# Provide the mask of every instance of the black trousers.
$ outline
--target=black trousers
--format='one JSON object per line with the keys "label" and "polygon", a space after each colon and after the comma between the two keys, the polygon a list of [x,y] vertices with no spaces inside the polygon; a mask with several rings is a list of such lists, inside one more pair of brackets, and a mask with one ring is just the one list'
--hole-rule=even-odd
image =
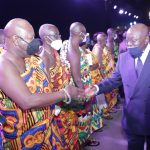
{"label": "black trousers", "polygon": [[145,142],[146,144],[147,149],[145,150],[150,150],[150,136],[146,136],[138,135],[128,134],[128,150],[144,150],[144,146]]}

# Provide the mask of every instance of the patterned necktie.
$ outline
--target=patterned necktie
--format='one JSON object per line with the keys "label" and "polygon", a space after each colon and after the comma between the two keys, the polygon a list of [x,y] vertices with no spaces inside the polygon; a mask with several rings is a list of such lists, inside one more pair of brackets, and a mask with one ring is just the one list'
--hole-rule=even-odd
{"label": "patterned necktie", "polygon": [[143,64],[140,58],[140,56],[137,61],[136,69],[137,77],[139,77],[143,67]]}

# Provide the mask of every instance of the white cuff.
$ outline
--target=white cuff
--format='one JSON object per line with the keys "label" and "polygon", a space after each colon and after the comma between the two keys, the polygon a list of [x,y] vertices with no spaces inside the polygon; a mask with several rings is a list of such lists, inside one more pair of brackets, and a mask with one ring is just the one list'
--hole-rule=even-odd
{"label": "white cuff", "polygon": [[95,84],[94,86],[96,89],[95,94],[96,96],[99,91],[99,86]]}
{"label": "white cuff", "polygon": [[57,105],[55,105],[55,116],[58,116],[60,114],[61,110],[61,108]]}

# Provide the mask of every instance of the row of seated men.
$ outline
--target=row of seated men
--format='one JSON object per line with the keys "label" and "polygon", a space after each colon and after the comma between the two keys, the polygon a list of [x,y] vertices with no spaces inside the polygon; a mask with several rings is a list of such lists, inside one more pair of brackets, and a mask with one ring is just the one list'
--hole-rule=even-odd
{"label": "row of seated men", "polygon": [[[16,18],[9,21],[6,25],[3,31],[4,35],[4,44],[1,49],[0,60],[0,103],[1,139],[3,148],[16,150],[27,149],[63,150],[77,150],[84,145],[99,145],[99,141],[96,141],[89,138],[92,133],[102,128],[103,126],[103,121],[102,116],[111,119],[109,115],[116,103],[118,91],[116,90],[113,91],[104,95],[89,97],[86,89],[95,84],[110,76],[114,68],[114,61],[109,49],[106,45],[106,35],[103,33],[98,34],[97,39],[97,43],[94,47],[92,53],[87,47],[86,42],[88,34],[84,25],[79,22],[72,23],[70,27],[70,38],[62,43],[61,36],[57,27],[51,24],[43,24],[39,29],[39,35],[40,39],[35,39],[35,35],[33,27],[26,19]],[[56,50],[60,49],[60,53]]]}

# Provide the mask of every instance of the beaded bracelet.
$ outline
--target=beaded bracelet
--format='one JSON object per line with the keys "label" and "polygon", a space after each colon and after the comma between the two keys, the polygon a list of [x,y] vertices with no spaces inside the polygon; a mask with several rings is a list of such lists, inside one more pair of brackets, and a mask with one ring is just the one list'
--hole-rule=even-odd
{"label": "beaded bracelet", "polygon": [[70,104],[71,102],[71,97],[67,90],[65,89],[63,89],[64,92],[67,97],[67,100],[66,97],[64,101],[66,104]]}
{"label": "beaded bracelet", "polygon": [[61,91],[65,97],[64,101],[63,99],[64,102],[67,101],[68,98],[64,90],[62,89]]}

